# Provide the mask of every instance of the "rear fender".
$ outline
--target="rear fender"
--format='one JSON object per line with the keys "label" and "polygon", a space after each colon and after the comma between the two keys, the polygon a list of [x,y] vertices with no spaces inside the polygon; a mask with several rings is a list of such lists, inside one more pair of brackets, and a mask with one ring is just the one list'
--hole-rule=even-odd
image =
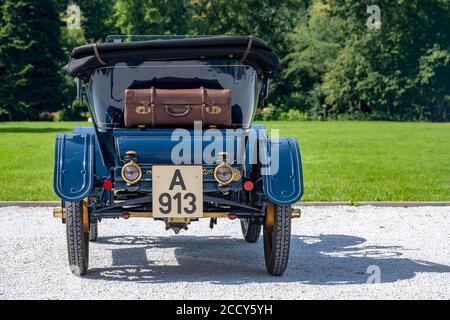
{"label": "rear fender", "polygon": [[295,138],[279,138],[275,139],[264,139],[260,140],[260,146],[263,180],[263,191],[266,197],[272,202],[281,205],[291,205],[296,203],[303,197],[303,178],[301,156],[299,147]]}
{"label": "rear fender", "polygon": [[110,178],[109,170],[104,161],[102,151],[101,153],[100,145],[98,141],[98,137],[95,134],[94,127],[82,127],[78,126],[73,128],[73,134],[80,135],[93,135],[95,142],[94,150],[95,154],[94,158],[95,166],[94,174],[99,177],[103,179]]}
{"label": "rear fender", "polygon": [[55,152],[54,181],[54,192],[63,200],[69,202],[75,202],[80,201],[87,197],[91,192],[94,184],[94,149],[95,141],[93,135],[85,134],[59,134],[56,139]]}

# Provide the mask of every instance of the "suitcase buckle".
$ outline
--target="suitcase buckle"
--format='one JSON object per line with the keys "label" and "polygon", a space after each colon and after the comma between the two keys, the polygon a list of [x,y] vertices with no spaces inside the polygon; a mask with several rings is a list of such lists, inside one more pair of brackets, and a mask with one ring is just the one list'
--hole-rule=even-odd
{"label": "suitcase buckle", "polygon": [[206,107],[206,112],[209,114],[216,115],[221,113],[222,112],[222,108],[220,106],[214,105],[210,105]]}
{"label": "suitcase buckle", "polygon": [[143,105],[142,106],[138,106],[135,108],[135,112],[138,114],[144,115],[146,114],[150,114],[152,112],[151,107]]}

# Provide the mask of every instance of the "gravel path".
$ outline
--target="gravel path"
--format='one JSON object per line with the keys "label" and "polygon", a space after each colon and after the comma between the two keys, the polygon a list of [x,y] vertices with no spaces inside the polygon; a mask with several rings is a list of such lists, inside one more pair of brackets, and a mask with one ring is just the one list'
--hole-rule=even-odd
{"label": "gravel path", "polygon": [[[450,299],[450,207],[392,208],[358,207],[307,207],[303,209],[303,218],[294,220],[290,262],[284,277],[274,278],[266,274],[261,240],[255,244],[248,244],[241,239],[239,222],[220,220],[216,229],[210,230],[206,220],[192,224],[190,230],[177,236],[164,230],[162,222],[138,219],[104,221],[99,226],[99,241],[90,247],[90,272],[83,280],[70,275],[67,266],[65,228],[60,221],[52,218],[51,208],[24,208],[10,207],[0,209],[0,299],[202,299],[270,298],[281,299],[407,299]],[[381,283],[367,284],[368,277],[371,283],[380,278]]]}

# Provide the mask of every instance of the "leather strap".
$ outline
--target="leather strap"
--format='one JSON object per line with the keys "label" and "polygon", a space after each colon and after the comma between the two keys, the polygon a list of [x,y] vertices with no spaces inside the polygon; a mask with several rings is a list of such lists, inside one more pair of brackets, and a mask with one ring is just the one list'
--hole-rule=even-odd
{"label": "leather strap", "polygon": [[151,87],[150,92],[150,103],[152,107],[155,105],[154,100],[155,92],[155,88],[153,87]]}
{"label": "leather strap", "polygon": [[253,41],[253,36],[249,36],[249,40],[247,46],[247,47],[241,60],[241,62],[245,61],[247,59],[251,49]]}
{"label": "leather strap", "polygon": [[202,107],[204,108],[206,105],[206,91],[204,87],[201,87],[202,93]]}
{"label": "leather strap", "polygon": [[101,57],[98,50],[97,45],[98,44],[93,44],[93,48],[95,56],[100,64],[105,65],[107,64]]}
{"label": "leather strap", "polygon": [[203,86],[200,88],[202,92],[202,99],[201,116],[201,122],[203,123],[205,120],[205,115],[206,103],[206,99],[205,95],[206,95],[205,89]]}
{"label": "leather strap", "polygon": [[155,126],[154,115],[155,97],[156,91],[154,87],[152,86],[150,90],[150,107],[152,112],[151,113],[152,121],[151,119],[152,124],[151,124],[153,128]]}

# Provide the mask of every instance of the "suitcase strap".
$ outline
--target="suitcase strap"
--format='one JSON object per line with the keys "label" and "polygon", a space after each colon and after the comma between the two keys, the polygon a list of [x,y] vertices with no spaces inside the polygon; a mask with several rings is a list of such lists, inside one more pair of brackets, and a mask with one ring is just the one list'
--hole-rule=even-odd
{"label": "suitcase strap", "polygon": [[[138,114],[143,115],[151,114],[152,119],[151,121],[151,125],[154,126],[154,114],[153,110],[154,106],[154,102],[155,88],[151,86],[150,93],[150,105],[147,103],[143,103],[143,105],[141,105],[135,108],[135,112]],[[138,128],[143,129],[147,128],[145,124],[140,124],[139,123]]]}
{"label": "suitcase strap", "polygon": [[213,104],[215,103],[207,104],[206,101],[206,91],[203,86],[202,88],[201,86],[202,94],[202,113],[203,115],[203,110],[207,113],[211,115],[216,115],[221,113],[222,112],[222,108],[219,106]]}

